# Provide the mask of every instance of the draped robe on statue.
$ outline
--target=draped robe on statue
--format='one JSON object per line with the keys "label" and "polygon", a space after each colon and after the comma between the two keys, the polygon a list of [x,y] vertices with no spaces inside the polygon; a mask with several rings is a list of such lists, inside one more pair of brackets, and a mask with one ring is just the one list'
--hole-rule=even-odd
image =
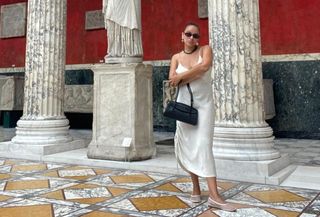
{"label": "draped robe on statue", "polygon": [[107,57],[141,57],[143,53],[142,47],[141,34],[141,4],[140,0],[103,0],[103,11],[105,23],[105,28],[107,29],[108,41],[108,46]]}

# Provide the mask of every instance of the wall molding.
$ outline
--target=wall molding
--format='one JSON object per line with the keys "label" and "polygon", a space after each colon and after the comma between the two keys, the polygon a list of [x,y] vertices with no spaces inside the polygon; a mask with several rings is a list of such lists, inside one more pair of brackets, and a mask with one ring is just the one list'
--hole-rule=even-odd
{"label": "wall molding", "polygon": [[[300,54],[294,54],[272,55],[263,55],[262,58],[262,62],[286,62],[307,61],[320,61],[320,53],[304,53]],[[94,64],[68,64],[70,65],[66,65],[66,70],[70,70],[91,69]],[[0,74],[3,73],[16,73],[23,72],[25,71],[24,67],[16,67],[13,65],[12,67],[4,68],[0,68]],[[153,61],[143,61],[144,64],[150,64],[154,66],[170,66],[170,60],[155,60]]]}
{"label": "wall molding", "polygon": [[[303,53],[301,54],[293,54],[273,55],[262,55],[262,59],[261,57],[262,62],[285,62],[308,61],[320,61],[320,53]],[[150,64],[154,66],[169,66],[170,64],[170,60],[157,60],[153,61],[144,61],[145,64]]]}
{"label": "wall molding", "polygon": [[154,61],[143,61],[144,64],[149,64],[153,66],[170,66],[170,60],[156,60]]}
{"label": "wall molding", "polygon": [[[76,70],[91,69],[94,64],[69,64],[71,65],[66,65],[65,69],[68,70]],[[0,68],[0,74],[3,73],[15,73],[24,72],[25,70],[25,68],[23,67],[19,67],[11,66],[13,67],[5,68]]]}
{"label": "wall molding", "polygon": [[263,55],[262,58],[262,62],[278,62],[303,61],[319,61],[320,59],[320,53],[303,53],[301,54],[292,54],[274,55]]}

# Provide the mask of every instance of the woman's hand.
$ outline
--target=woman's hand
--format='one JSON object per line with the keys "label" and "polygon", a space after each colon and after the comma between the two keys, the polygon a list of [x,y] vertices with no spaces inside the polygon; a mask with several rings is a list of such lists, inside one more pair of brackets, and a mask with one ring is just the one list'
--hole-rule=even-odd
{"label": "woman's hand", "polygon": [[169,80],[172,80],[170,79],[178,74],[174,71],[175,72],[171,72],[169,76]]}
{"label": "woman's hand", "polygon": [[172,76],[170,80],[170,84],[175,87],[176,86],[182,81],[182,76],[179,74],[175,74],[177,75]]}

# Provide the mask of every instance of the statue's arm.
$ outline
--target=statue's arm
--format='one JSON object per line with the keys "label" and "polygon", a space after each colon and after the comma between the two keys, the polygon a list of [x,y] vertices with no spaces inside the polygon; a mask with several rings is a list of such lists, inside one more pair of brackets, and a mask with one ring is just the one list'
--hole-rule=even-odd
{"label": "statue's arm", "polygon": [[102,13],[105,14],[107,10],[108,2],[110,0],[102,0]]}

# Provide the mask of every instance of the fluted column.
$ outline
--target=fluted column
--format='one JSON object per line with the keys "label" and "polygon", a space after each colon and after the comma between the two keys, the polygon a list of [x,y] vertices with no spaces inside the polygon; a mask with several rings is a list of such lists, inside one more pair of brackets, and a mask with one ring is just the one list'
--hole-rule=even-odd
{"label": "fluted column", "polygon": [[66,27],[66,0],[28,0],[27,36],[26,60],[25,73],[24,104],[23,115],[17,124],[16,135],[11,141],[16,144],[31,144],[35,145],[52,144],[71,141],[73,139],[69,135],[69,122],[64,115],[63,107],[64,85],[65,55]]}
{"label": "fluted column", "polygon": [[280,157],[279,152],[273,149],[274,141],[273,132],[266,122],[264,117],[263,90],[260,47],[259,10],[259,0],[208,0],[210,45],[212,45],[214,54],[213,67],[215,109],[216,119],[215,123],[214,146],[214,154],[216,158],[240,160],[268,160]]}

